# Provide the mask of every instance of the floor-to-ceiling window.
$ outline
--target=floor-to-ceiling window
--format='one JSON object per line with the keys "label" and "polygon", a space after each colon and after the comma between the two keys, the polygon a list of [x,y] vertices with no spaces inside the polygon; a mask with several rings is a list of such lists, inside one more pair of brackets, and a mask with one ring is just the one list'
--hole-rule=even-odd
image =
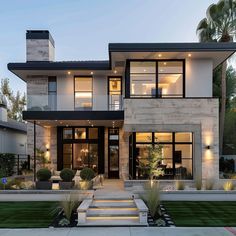
{"label": "floor-to-ceiling window", "polygon": [[126,94],[126,97],[157,97],[161,98],[178,97],[184,97],[184,60],[149,60],[141,61],[136,60],[134,61],[130,60],[128,64],[129,68],[129,73],[126,77],[129,88],[128,93],[130,94]]}
{"label": "floor-to-ceiling window", "polygon": [[86,167],[92,168],[96,173],[99,172],[99,157],[102,163],[103,158],[102,154],[104,150],[103,144],[104,140],[102,133],[105,133],[98,127],[64,127],[62,130],[62,138],[61,142],[62,146],[62,168],[67,168],[76,169],[80,170]]}
{"label": "floor-to-ceiling window", "polygon": [[133,166],[134,170],[132,170],[133,178],[140,179],[145,179],[149,178],[150,149],[155,146],[158,146],[160,151],[160,160],[156,168],[162,170],[163,175],[160,176],[156,176],[156,178],[163,179],[171,179],[175,178],[180,179],[192,179],[193,175],[193,136],[191,132],[157,132],[153,133],[134,133],[133,152]]}
{"label": "floor-to-ceiling window", "polygon": [[74,102],[75,110],[92,110],[92,92],[93,88],[92,83],[93,79],[92,77],[80,76],[76,76],[74,79]]}

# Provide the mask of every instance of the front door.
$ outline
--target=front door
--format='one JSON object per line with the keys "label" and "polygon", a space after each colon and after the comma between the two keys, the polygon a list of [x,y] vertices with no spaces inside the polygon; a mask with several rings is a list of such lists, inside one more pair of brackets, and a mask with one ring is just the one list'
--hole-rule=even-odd
{"label": "front door", "polygon": [[111,178],[119,178],[119,129],[117,128],[109,128],[108,131],[108,177]]}

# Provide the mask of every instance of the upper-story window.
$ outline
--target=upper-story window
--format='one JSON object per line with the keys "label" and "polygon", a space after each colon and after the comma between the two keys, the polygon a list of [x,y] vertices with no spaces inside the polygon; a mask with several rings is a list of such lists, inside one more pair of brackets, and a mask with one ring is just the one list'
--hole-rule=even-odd
{"label": "upper-story window", "polygon": [[76,77],[74,78],[75,82],[74,93],[75,99],[74,97],[75,103],[75,110],[92,110],[92,89],[93,91],[92,84],[92,77],[88,77],[82,76],[84,77]]}
{"label": "upper-story window", "polygon": [[56,110],[57,106],[57,78],[55,76],[52,76],[48,77],[48,109],[51,110]]}
{"label": "upper-story window", "polygon": [[108,80],[108,86],[109,104],[109,110],[120,110],[121,108],[121,103],[122,85],[122,81],[121,77],[109,77]]}
{"label": "upper-story window", "polygon": [[130,80],[129,87],[130,85],[129,93],[128,97],[164,97],[162,98],[169,97],[184,97],[184,60],[178,60],[175,61],[171,60],[157,60],[155,61],[130,61],[130,77],[129,75]]}

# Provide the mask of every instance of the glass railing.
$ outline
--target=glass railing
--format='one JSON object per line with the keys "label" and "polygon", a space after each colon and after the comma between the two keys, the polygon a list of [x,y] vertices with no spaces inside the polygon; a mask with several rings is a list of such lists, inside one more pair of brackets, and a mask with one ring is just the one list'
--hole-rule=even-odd
{"label": "glass railing", "polygon": [[83,96],[78,97],[74,97],[74,93],[73,95],[27,95],[27,111],[69,111],[73,110],[90,111],[116,111],[123,110],[123,95],[97,95],[89,96],[86,94]]}

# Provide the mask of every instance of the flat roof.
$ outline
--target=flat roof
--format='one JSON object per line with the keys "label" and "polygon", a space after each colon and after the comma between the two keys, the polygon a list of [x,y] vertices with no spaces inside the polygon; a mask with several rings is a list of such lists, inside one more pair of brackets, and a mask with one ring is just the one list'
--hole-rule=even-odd
{"label": "flat roof", "polygon": [[158,51],[165,52],[174,52],[195,51],[199,52],[206,51],[236,51],[236,43],[232,42],[218,42],[202,43],[197,42],[193,43],[110,43],[109,46],[109,52],[150,52],[150,51],[154,52]]}

